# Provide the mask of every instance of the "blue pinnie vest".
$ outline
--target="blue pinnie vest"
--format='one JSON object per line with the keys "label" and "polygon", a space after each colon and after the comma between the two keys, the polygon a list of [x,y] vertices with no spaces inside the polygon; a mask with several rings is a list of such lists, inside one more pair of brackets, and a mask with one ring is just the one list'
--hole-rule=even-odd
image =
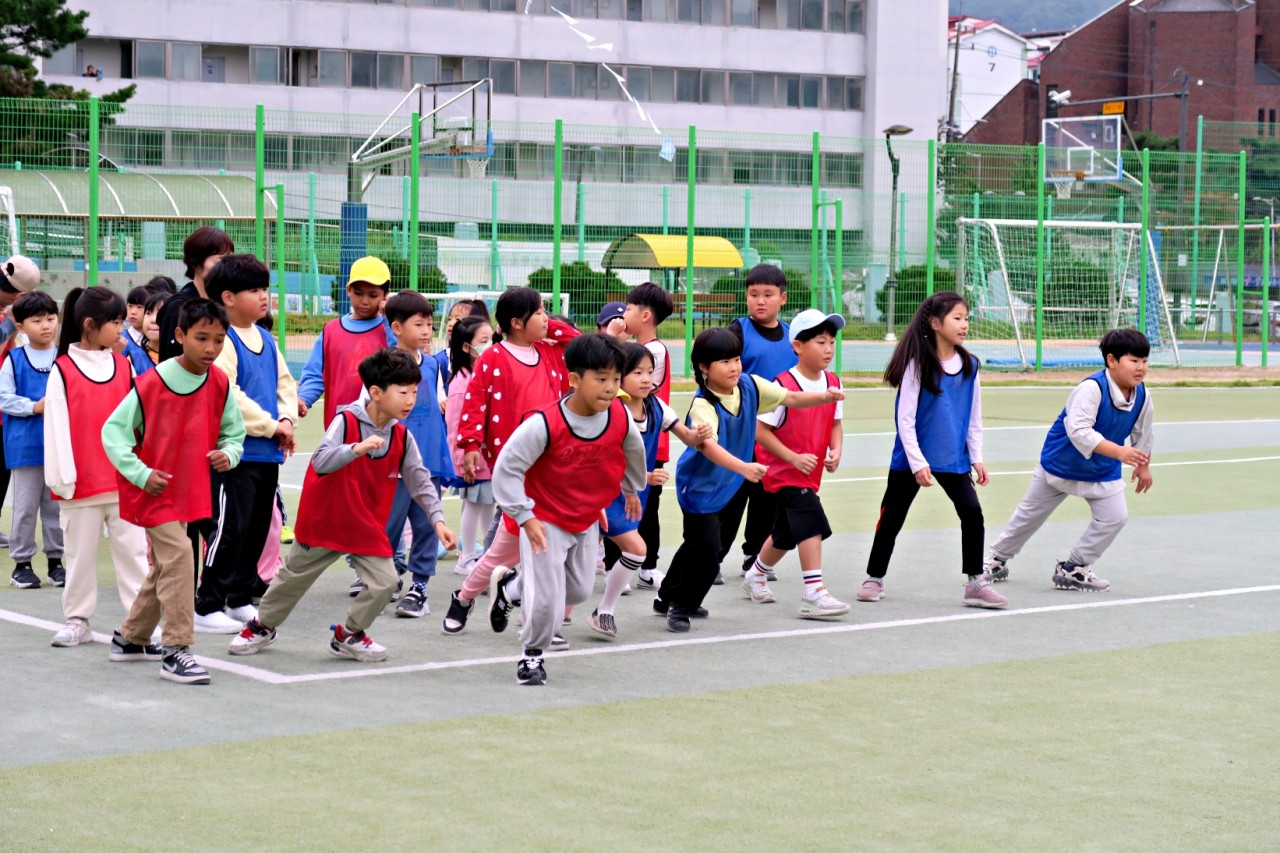
{"label": "blue pinnie vest", "polygon": [[742,333],[743,342],[742,363],[743,375],[754,374],[763,377],[775,377],[796,366],[798,359],[790,343],[788,324],[780,321],[782,336],[780,341],[771,341],[761,336],[749,318],[741,318],[738,323]]}
{"label": "blue pinnie vest", "polygon": [[[724,508],[736,493],[744,480],[742,476],[712,463],[697,449],[687,446],[677,464],[677,499],[683,511],[701,514],[713,514]],[[718,418],[718,444],[737,459],[748,460],[753,458],[759,400],[759,393],[752,375],[744,372],[739,378],[738,387],[741,399],[738,415],[732,415],[717,401],[711,401]],[[701,389],[694,396],[708,399]]]}
{"label": "blue pinnie vest", "polygon": [[[43,466],[44,459],[43,414],[25,417],[5,416],[3,428],[3,442],[6,467],[10,469],[31,466]],[[25,346],[10,350],[7,357],[12,364],[15,381],[15,394],[35,402],[45,397],[48,377],[53,365],[41,371],[30,362]]]}
{"label": "blue pinnie vest", "polygon": [[132,365],[135,376],[140,376],[154,368],[155,364],[144,348],[135,342],[132,337],[126,334],[126,345],[123,353]]}
{"label": "blue pinnie vest", "polygon": [[[229,331],[229,337],[235,348],[238,362],[235,384],[273,419],[279,419],[278,397],[278,353],[275,342],[269,334],[259,333],[264,346],[261,353],[255,353],[246,346],[235,329]],[[242,461],[281,464],[285,461],[284,452],[274,437],[254,437],[246,436]]]}
{"label": "blue pinnie vest", "polygon": [[[1072,443],[1065,429],[1065,407],[1049,430],[1042,450],[1040,462],[1045,471],[1060,478],[1084,482],[1108,482],[1122,479],[1121,461],[1095,453],[1087,460]],[[1144,384],[1138,384],[1132,409],[1128,411],[1117,408],[1112,400],[1105,369],[1088,376],[1085,382],[1094,381],[1099,385],[1102,396],[1094,429],[1115,444],[1123,445],[1132,432],[1145,403],[1146,393]]]}
{"label": "blue pinnie vest", "polygon": [[445,485],[457,485],[459,481],[454,470],[446,436],[446,426],[437,395],[439,363],[434,356],[423,354],[420,361],[421,379],[418,389],[417,400],[411,413],[403,422],[416,442],[425,465],[433,478],[441,478]]}
{"label": "blue pinnie vest", "polygon": [[[641,436],[645,451],[645,471],[650,472],[656,469],[659,440],[662,434],[662,410],[655,396],[651,395],[644,400],[644,413],[646,428]],[[606,510],[608,529],[604,534],[611,537],[637,529],[640,520],[632,521],[625,517],[625,496],[620,492]],[[650,488],[647,482],[637,494],[643,509],[646,506]]]}
{"label": "blue pinnie vest", "polygon": [[[972,411],[973,391],[978,375],[979,363],[976,357],[972,357],[973,370],[967,378],[962,370],[953,375],[942,371],[939,377],[940,392],[936,394],[925,391],[922,383],[917,405],[915,430],[918,444],[932,472],[968,474],[971,468],[971,461],[967,445],[968,433]],[[896,434],[890,468],[899,471],[910,471],[910,465],[900,437]],[[895,399],[895,425],[901,392]]]}

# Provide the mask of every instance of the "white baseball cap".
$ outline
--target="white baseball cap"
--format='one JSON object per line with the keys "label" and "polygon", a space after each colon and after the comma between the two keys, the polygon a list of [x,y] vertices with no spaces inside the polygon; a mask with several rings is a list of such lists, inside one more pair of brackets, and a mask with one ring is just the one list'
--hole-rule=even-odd
{"label": "white baseball cap", "polygon": [[806,309],[795,316],[790,323],[789,330],[790,341],[795,342],[799,334],[828,322],[834,325],[837,331],[843,329],[846,323],[844,317],[839,314],[825,314],[817,309]]}

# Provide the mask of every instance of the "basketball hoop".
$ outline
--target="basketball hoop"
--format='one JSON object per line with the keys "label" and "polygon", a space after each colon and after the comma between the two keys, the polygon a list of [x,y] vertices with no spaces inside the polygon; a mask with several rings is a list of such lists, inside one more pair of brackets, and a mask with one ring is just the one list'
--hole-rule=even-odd
{"label": "basketball hoop", "polygon": [[465,160],[469,177],[475,179],[481,179],[485,177],[487,166],[489,162],[489,158],[469,158]]}
{"label": "basketball hoop", "polygon": [[1057,199],[1066,200],[1071,198],[1073,189],[1076,183],[1084,181],[1084,172],[1077,170],[1050,170],[1048,173],[1056,191]]}

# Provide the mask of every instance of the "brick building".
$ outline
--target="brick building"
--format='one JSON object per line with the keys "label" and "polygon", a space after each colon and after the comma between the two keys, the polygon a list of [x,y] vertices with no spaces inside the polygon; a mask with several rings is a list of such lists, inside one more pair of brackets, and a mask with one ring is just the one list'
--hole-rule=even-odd
{"label": "brick building", "polygon": [[[1062,40],[1039,64],[1039,79],[1018,85],[965,136],[965,141],[995,144],[1037,144],[1040,139],[1048,92],[1070,90],[1074,101],[1179,92],[1186,74],[1189,89],[1187,114],[1192,125],[1199,114],[1212,121],[1276,123],[1280,102],[1280,0],[1122,0]],[[1131,130],[1150,130],[1165,137],[1179,134],[1181,105],[1179,97],[1126,103],[1126,118]],[[1097,105],[1067,105],[1060,109],[1060,116],[1092,115],[1101,111]]]}

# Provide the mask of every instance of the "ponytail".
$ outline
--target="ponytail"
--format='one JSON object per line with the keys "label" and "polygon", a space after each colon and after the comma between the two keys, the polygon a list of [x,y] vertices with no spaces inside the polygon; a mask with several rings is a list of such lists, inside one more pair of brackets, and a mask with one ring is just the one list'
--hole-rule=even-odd
{"label": "ponytail", "polygon": [[66,355],[71,344],[76,343],[83,339],[85,321],[91,322],[96,329],[110,322],[124,320],[127,312],[125,300],[106,287],[96,286],[88,288],[74,288],[64,300],[57,354]]}

